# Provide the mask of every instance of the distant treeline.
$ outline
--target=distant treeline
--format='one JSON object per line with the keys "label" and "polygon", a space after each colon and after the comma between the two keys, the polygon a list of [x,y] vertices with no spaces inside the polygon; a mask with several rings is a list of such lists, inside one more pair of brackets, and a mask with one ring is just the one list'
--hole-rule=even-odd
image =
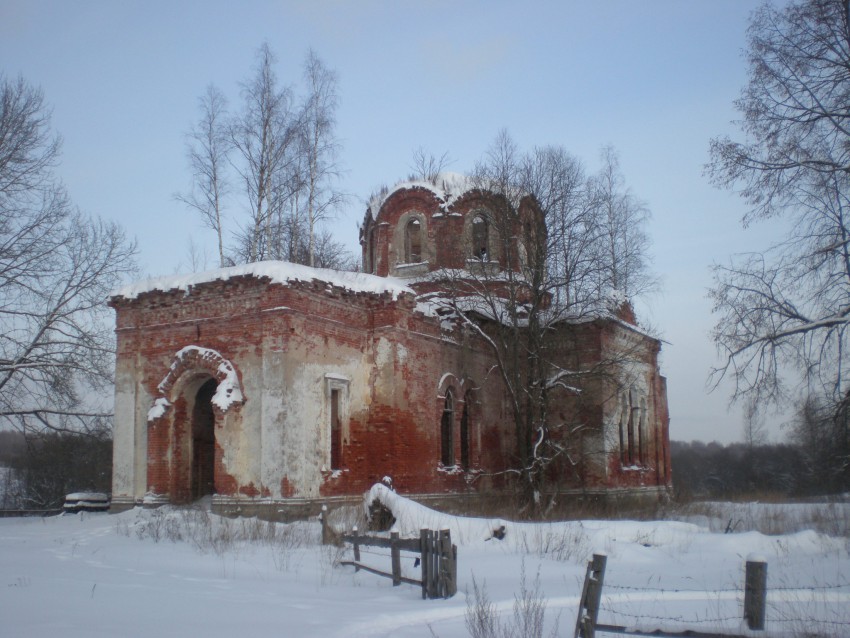
{"label": "distant treeline", "polygon": [[112,440],[108,431],[81,434],[66,432],[49,432],[27,437],[16,431],[0,431],[0,467],[10,469],[0,472],[0,509],[47,509],[61,507],[67,493],[81,491],[109,492],[111,484],[112,458]]}
{"label": "distant treeline", "polygon": [[843,492],[850,489],[846,473],[824,464],[829,460],[810,454],[801,446],[789,444],[767,444],[749,445],[742,443],[727,444],[671,441],[671,457],[675,497],[681,499],[732,498],[756,495],[808,496]]}

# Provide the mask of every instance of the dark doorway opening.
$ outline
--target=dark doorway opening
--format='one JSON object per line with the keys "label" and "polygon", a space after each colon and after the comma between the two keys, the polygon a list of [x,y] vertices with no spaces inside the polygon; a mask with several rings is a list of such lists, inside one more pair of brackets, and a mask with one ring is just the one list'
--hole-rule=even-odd
{"label": "dark doorway opening", "polygon": [[216,379],[209,379],[198,390],[196,394],[192,414],[192,446],[193,452],[192,475],[192,500],[214,493],[215,437],[215,417],[211,401],[217,387]]}

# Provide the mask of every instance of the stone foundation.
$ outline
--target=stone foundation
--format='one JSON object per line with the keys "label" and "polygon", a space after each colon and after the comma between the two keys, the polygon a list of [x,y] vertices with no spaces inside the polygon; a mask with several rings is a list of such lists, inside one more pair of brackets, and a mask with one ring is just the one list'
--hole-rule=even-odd
{"label": "stone foundation", "polygon": [[[612,490],[573,490],[559,492],[554,498],[554,503],[545,515],[546,519],[567,519],[588,516],[616,516],[620,514],[651,510],[670,501],[670,492],[666,487],[652,487]],[[325,505],[329,511],[347,506],[362,506],[363,496],[340,496],[317,499],[255,499],[213,495],[210,509],[215,514],[231,517],[254,517],[277,522],[290,522],[318,516]],[[412,494],[403,496],[435,510],[459,516],[504,518],[510,520],[523,518],[511,494],[470,492],[457,494]],[[111,501],[110,513],[118,513],[137,507],[157,507],[170,503],[166,497],[148,497],[139,501],[118,498]],[[552,500],[552,494],[543,496],[544,504]]]}

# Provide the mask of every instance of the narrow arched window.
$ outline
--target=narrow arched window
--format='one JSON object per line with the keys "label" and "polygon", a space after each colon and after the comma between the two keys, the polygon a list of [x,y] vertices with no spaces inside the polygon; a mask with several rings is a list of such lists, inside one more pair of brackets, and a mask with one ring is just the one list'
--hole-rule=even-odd
{"label": "narrow arched window", "polygon": [[470,416],[473,399],[471,391],[467,391],[464,397],[464,401],[460,423],[460,449],[461,465],[464,470],[468,470],[470,466]]}
{"label": "narrow arched window", "polygon": [[421,237],[422,233],[421,226],[421,221],[417,218],[413,218],[408,223],[405,229],[405,258],[406,263],[418,263],[422,261],[421,257],[422,253],[421,248]]}
{"label": "narrow arched window", "polygon": [[640,410],[636,398],[636,394],[634,390],[629,390],[629,403],[630,411],[628,425],[628,459],[629,465],[635,465],[639,463],[639,456],[637,448],[639,441],[639,414]]}
{"label": "narrow arched window", "polygon": [[373,228],[370,228],[367,236],[366,251],[366,263],[365,268],[367,273],[376,273],[375,262],[375,233]]}
{"label": "narrow arched window", "polygon": [[620,461],[622,466],[627,465],[628,454],[627,430],[630,412],[628,396],[625,392],[621,398],[622,409],[620,414],[619,427]]}
{"label": "narrow arched window", "polygon": [[454,465],[453,436],[454,406],[454,400],[452,391],[449,387],[446,391],[443,411],[441,417],[441,463],[446,467]]}
{"label": "narrow arched window", "polygon": [[476,215],[472,221],[472,254],[474,258],[483,261],[489,261],[489,225],[487,219],[482,215]]}

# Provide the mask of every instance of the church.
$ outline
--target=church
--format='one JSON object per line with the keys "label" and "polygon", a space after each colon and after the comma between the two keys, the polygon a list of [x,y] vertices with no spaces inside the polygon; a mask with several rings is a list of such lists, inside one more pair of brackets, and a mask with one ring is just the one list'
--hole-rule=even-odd
{"label": "church", "polygon": [[[519,273],[527,247],[504,244],[520,237],[500,237],[492,213],[493,197],[451,175],[432,181],[406,181],[373,197],[361,226],[362,272],[343,272],[270,261],[139,282],[115,291],[108,302],[115,312],[117,337],[112,507],[115,511],[143,504],[186,503],[210,495],[214,511],[284,520],[317,512],[321,505],[357,501],[375,482],[390,482],[398,492],[432,506],[460,510],[511,491],[518,458],[514,420],[499,361],[484,331],[468,329],[494,320],[471,310],[462,317],[445,299],[456,292],[457,278],[488,282],[495,291],[506,272]],[[547,468],[546,496],[564,503],[581,498],[658,500],[666,497],[671,486],[666,382],[657,365],[661,342],[639,328],[627,303],[621,307],[564,322],[552,328],[565,336],[551,352],[552,379],[559,380],[558,371],[612,361],[603,379],[552,384],[547,396],[546,434],[563,454]]]}

